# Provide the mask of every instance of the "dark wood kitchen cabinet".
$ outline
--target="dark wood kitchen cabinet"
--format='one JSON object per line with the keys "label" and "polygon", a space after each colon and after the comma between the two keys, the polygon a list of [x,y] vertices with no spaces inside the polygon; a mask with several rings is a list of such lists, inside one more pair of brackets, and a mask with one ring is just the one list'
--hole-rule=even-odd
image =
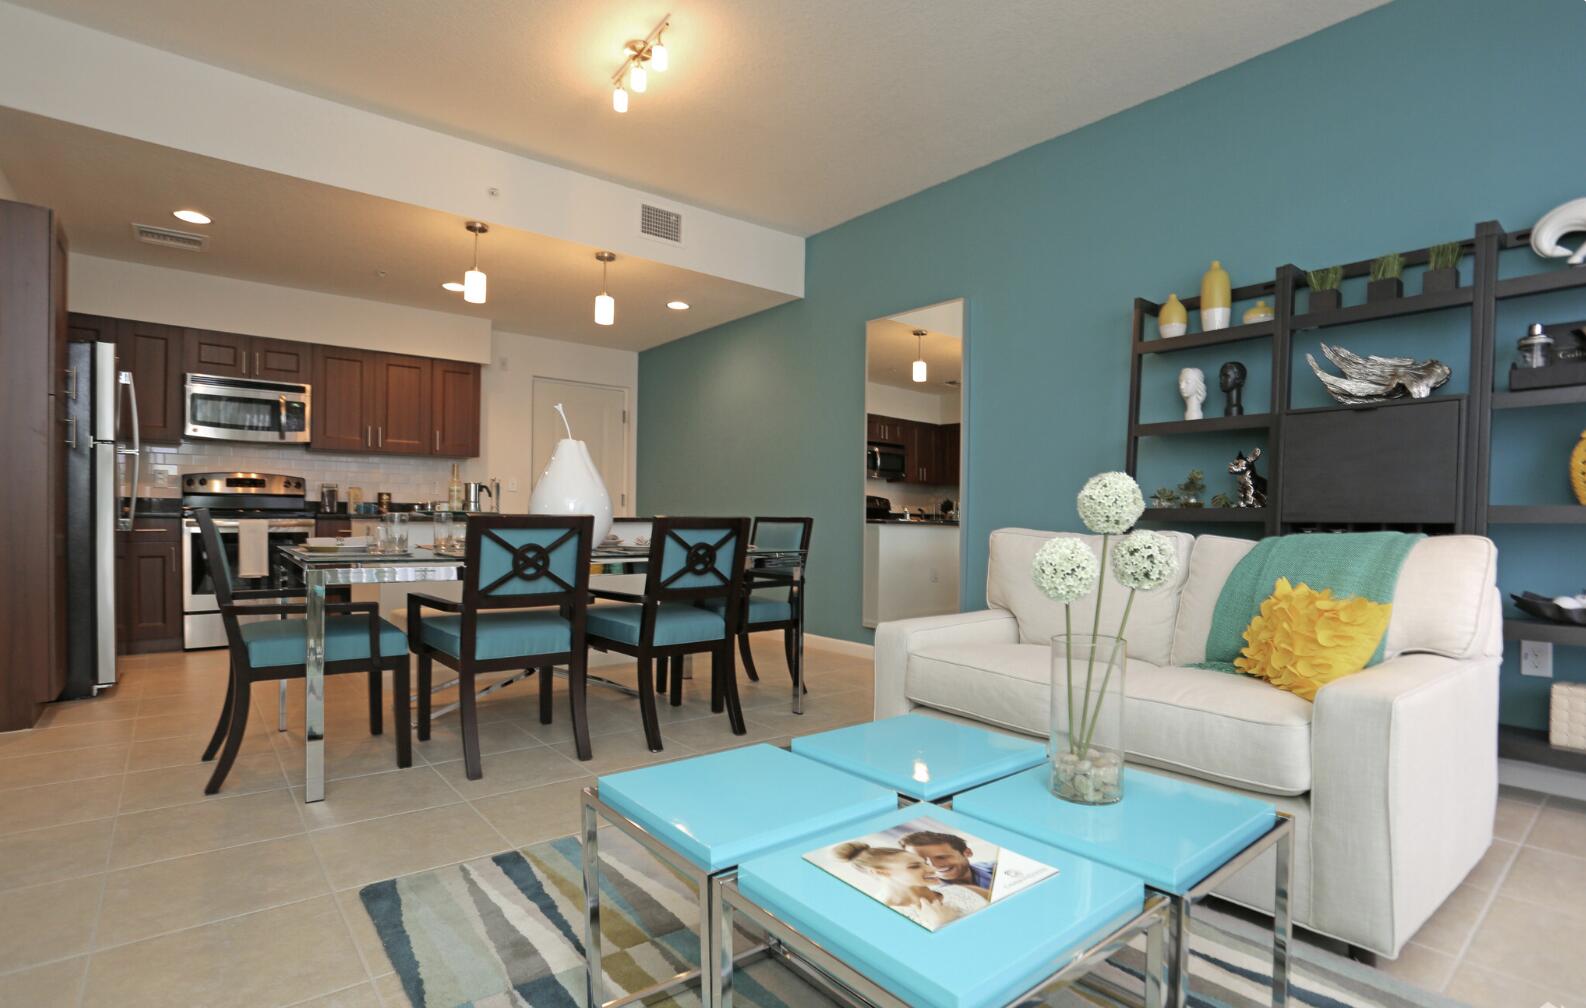
{"label": "dark wood kitchen cabinet", "polygon": [[[69,334],[72,341],[112,342],[116,344],[118,369],[131,372],[139,420],[139,433],[143,443],[179,443],[183,433],[183,330],[177,327],[76,313],[69,316]],[[131,404],[124,399],[118,428],[129,438],[131,429]]]}
{"label": "dark wood kitchen cabinet", "polygon": [[911,422],[870,413],[867,417],[867,440],[895,444],[904,444],[906,427]]}
{"label": "dark wood kitchen cabinet", "polygon": [[430,411],[433,436],[429,449],[433,455],[455,457],[476,457],[480,449],[481,370],[479,364],[435,359],[432,363],[432,387]]}
{"label": "dark wood kitchen cabinet", "polygon": [[0,429],[7,431],[4,458],[12,503],[0,528],[0,556],[4,556],[6,577],[0,581],[0,732],[33,727],[46,703],[58,698],[65,686],[68,659],[66,573],[67,446],[72,434],[65,423],[64,396],[68,389],[67,241],[57,216],[47,208],[0,199]]}
{"label": "dark wood kitchen cabinet", "polygon": [[137,653],[179,650],[183,644],[181,537],[183,533],[180,518],[138,518],[132,530],[117,534],[117,616],[118,650],[124,653]]}
{"label": "dark wood kitchen cabinet", "polygon": [[309,384],[311,379],[313,345],[308,343],[259,337],[252,339],[253,373],[249,376],[268,381]]}
{"label": "dark wood kitchen cabinet", "polygon": [[941,483],[938,426],[924,422],[904,421],[905,481],[929,485]]}
{"label": "dark wood kitchen cabinet", "polygon": [[431,360],[427,358],[381,353],[375,355],[375,395],[370,405],[368,416],[375,429],[375,451],[396,454],[431,454]]}
{"label": "dark wood kitchen cabinet", "polygon": [[374,444],[372,420],[368,419],[375,392],[377,355],[358,349],[324,346],[315,346],[312,358],[311,447],[319,450],[348,451],[373,450]]}
{"label": "dark wood kitchen cabinet", "polygon": [[313,344],[199,329],[187,329],[185,339],[186,372],[225,377],[294,383],[309,383]]}
{"label": "dark wood kitchen cabinet", "polygon": [[957,486],[961,481],[961,455],[962,451],[961,436],[961,423],[943,424],[939,429],[938,439],[940,474],[939,484],[947,486]]}

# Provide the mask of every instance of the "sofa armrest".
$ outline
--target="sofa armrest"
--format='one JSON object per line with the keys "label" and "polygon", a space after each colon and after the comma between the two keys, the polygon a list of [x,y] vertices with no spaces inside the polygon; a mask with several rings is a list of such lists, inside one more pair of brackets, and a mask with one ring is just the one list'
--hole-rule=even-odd
{"label": "sofa armrest", "polygon": [[875,632],[875,718],[881,718],[906,713],[913,707],[905,696],[907,665],[910,652],[926,646],[962,643],[1018,643],[1018,624],[1011,612],[1001,609],[975,611],[880,623]]}
{"label": "sofa armrest", "polygon": [[1312,926],[1392,956],[1464,879],[1492,842],[1497,791],[1498,657],[1488,654],[1459,660],[1430,654],[1405,654],[1326,686],[1317,695],[1312,724]]}

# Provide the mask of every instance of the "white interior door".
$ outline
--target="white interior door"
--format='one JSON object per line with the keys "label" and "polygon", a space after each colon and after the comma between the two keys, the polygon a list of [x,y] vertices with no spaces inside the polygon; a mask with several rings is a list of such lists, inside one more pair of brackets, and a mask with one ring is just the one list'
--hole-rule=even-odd
{"label": "white interior door", "polygon": [[611,498],[614,514],[631,515],[630,489],[627,485],[627,392],[622,388],[535,377],[533,381],[532,400],[532,475],[536,481],[544,470],[558,442],[564,435],[561,421],[554,408],[557,403],[562,404],[574,437],[584,441]]}

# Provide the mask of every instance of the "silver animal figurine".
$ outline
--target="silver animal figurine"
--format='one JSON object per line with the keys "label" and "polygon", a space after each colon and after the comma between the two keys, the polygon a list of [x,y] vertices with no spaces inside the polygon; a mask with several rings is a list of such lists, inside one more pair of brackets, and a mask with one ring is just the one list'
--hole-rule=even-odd
{"label": "silver animal figurine", "polygon": [[1268,480],[1255,472],[1255,463],[1262,453],[1261,448],[1254,448],[1248,457],[1242,451],[1228,466],[1229,473],[1235,477],[1239,490],[1239,498],[1237,506],[1241,508],[1257,508],[1266,506]]}
{"label": "silver animal figurine", "polygon": [[1363,358],[1341,347],[1330,347],[1324,343],[1320,345],[1324,356],[1343,372],[1343,377],[1336,376],[1322,370],[1311,354],[1305,356],[1311,368],[1335,400],[1346,405],[1370,404],[1403,397],[1424,398],[1447,381],[1452,373],[1449,366],[1435,359],[1419,361],[1412,358],[1371,356]]}

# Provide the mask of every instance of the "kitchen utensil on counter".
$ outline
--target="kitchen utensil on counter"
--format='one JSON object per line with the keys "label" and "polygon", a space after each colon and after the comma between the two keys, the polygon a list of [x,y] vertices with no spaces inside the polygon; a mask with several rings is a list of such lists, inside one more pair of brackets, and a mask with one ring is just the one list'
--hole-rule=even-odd
{"label": "kitchen utensil on counter", "polygon": [[347,493],[348,508],[350,512],[356,513],[356,509],[363,503],[363,492],[361,487],[357,486],[349,486]]}
{"label": "kitchen utensil on counter", "polygon": [[377,505],[379,513],[383,515],[389,513],[392,500],[392,495],[388,492],[378,492],[376,496]]}
{"label": "kitchen utensil on counter", "polygon": [[493,493],[491,486],[483,482],[467,482],[462,485],[463,491],[463,510],[467,512],[482,512],[486,510],[483,504],[482,497],[489,496],[494,504],[493,510],[499,511],[499,506]]}
{"label": "kitchen utensil on counter", "polygon": [[332,513],[336,511],[338,500],[339,484],[331,483],[320,483],[320,513]]}

